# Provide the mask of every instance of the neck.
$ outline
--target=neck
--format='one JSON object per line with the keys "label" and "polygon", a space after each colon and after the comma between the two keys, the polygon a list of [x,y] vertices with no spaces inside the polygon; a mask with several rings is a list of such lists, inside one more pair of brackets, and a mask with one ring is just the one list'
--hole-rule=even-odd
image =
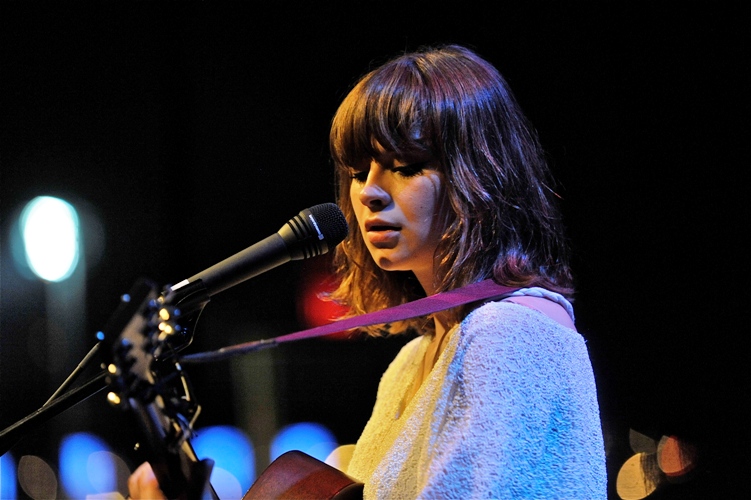
{"label": "neck", "polygon": [[[434,275],[432,267],[430,270],[422,271],[413,271],[414,274],[427,296],[435,295],[437,292],[434,282]],[[440,343],[446,332],[449,328],[447,315],[444,310],[433,315],[435,326],[435,330],[434,341],[438,341]]]}
{"label": "neck", "polygon": [[450,328],[448,324],[447,318],[444,312],[440,312],[433,315],[435,327],[435,338],[437,339],[444,336],[445,334]]}
{"label": "neck", "polygon": [[424,357],[421,369],[418,387],[425,379],[433,368],[444,349],[448,340],[448,328],[444,321],[442,321],[440,317],[435,317],[435,334],[432,338]]}
{"label": "neck", "polygon": [[436,288],[434,284],[434,274],[432,268],[427,271],[417,271],[413,270],[413,273],[417,279],[427,296],[435,295],[436,291]]}

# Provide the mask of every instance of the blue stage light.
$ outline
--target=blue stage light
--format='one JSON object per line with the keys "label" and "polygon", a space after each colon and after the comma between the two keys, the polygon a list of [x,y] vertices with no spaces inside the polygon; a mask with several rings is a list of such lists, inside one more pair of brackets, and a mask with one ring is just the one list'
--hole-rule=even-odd
{"label": "blue stage light", "polygon": [[321,424],[309,422],[303,422],[289,425],[280,430],[274,438],[271,444],[271,459],[272,461],[287,451],[298,450],[303,452],[317,459],[322,461],[338,446],[335,437],[331,431]]}
{"label": "blue stage light", "polygon": [[5,499],[17,498],[16,464],[12,455],[8,452],[0,456],[0,498]]}
{"label": "blue stage light", "polygon": [[89,433],[81,432],[66,436],[62,441],[59,453],[60,475],[61,484],[71,498],[86,498],[87,495],[117,491],[117,465],[113,459],[111,453],[100,453],[109,451],[107,444],[99,438]]}
{"label": "blue stage light", "polygon": [[191,442],[198,457],[202,459],[207,458],[214,460],[214,469],[211,476],[211,483],[220,498],[240,498],[250,487],[255,479],[255,459],[253,446],[248,436],[238,428],[230,426],[213,426],[198,430],[196,436]]}

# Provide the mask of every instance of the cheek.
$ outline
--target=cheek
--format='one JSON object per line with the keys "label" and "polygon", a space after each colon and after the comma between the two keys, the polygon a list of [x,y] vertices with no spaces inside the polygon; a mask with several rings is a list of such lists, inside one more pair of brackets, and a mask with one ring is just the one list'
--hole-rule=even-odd
{"label": "cheek", "polygon": [[424,215],[427,219],[426,224],[429,234],[428,238],[434,243],[440,240],[446,227],[446,216],[445,212],[446,208],[442,198],[444,195],[440,183],[434,183],[432,194],[424,203],[425,210]]}
{"label": "cheek", "polygon": [[360,209],[362,205],[359,199],[359,190],[353,183],[349,190],[349,194],[350,204],[358,220],[360,219]]}
{"label": "cheek", "polygon": [[432,225],[437,225],[441,218],[439,213],[441,204],[440,202],[442,194],[442,185],[438,176],[425,177],[423,183],[418,192],[418,202],[415,206],[419,213],[426,221],[430,221]]}

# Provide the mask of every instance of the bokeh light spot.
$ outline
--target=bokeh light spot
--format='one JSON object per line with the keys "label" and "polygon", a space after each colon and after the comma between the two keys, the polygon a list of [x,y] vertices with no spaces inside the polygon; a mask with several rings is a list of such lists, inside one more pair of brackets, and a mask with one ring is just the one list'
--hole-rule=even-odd
{"label": "bokeh light spot", "polygon": [[[87,475],[94,490],[99,493],[110,493],[114,491],[127,491],[127,480],[131,472],[128,466],[122,458],[116,454],[109,451],[99,451],[90,454],[87,461]],[[102,465],[106,465],[106,470],[102,471]]]}
{"label": "bokeh light spot", "polygon": [[70,277],[77,265],[80,257],[80,250],[79,219],[75,209],[68,203],[58,198],[42,196],[32,199],[24,209],[21,216],[21,227],[27,263],[33,272],[41,279],[52,282],[58,282]]}
{"label": "bokeh light spot", "polygon": [[[112,453],[100,453],[110,451],[104,441],[91,434],[82,432],[68,435],[63,439],[60,447],[59,456],[61,483],[68,494],[73,498],[85,498],[87,494],[115,491],[117,487],[117,464],[112,458]],[[96,456],[95,460],[91,460],[92,455]]]}
{"label": "bokeh light spot", "polygon": [[0,498],[4,499],[17,498],[16,477],[16,463],[11,453],[6,453],[0,456]]}
{"label": "bokeh light spot", "polygon": [[302,422],[289,425],[281,429],[274,438],[271,444],[270,452],[272,461],[287,451],[298,450],[303,452],[323,462],[329,454],[338,446],[335,437],[331,431],[321,424],[309,422]]}
{"label": "bokeh light spot", "polygon": [[244,492],[248,490],[255,479],[255,459],[253,446],[248,436],[238,428],[231,426],[213,426],[198,430],[196,436],[191,442],[198,457],[202,459],[209,458],[215,461],[211,477],[211,483],[220,498],[241,498]]}
{"label": "bokeh light spot", "polygon": [[32,455],[26,455],[20,458],[18,469],[18,481],[23,491],[31,498],[38,499],[57,498],[57,489],[58,483],[55,473],[50,465],[40,457]]}

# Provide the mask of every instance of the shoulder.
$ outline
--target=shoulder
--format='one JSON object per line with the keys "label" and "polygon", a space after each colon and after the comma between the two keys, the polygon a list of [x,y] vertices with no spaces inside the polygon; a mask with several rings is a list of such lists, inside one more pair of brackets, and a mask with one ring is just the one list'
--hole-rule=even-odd
{"label": "shoulder", "polygon": [[[542,296],[524,295],[522,296],[512,296],[503,300],[506,302],[510,302],[525,306],[540,312],[551,319],[572,330],[576,330],[572,316],[574,314],[570,304],[567,300],[566,303],[571,310],[571,314],[560,304]],[[564,300],[561,296],[561,300]]]}
{"label": "shoulder", "polygon": [[575,337],[580,337],[569,317],[567,322],[562,315],[568,316],[564,309],[556,304],[551,304],[545,299],[534,297],[512,297],[504,300],[487,302],[470,312],[461,323],[462,329],[496,329],[501,328],[508,329],[529,328],[565,332]]}
{"label": "shoulder", "polygon": [[512,333],[520,331],[539,330],[549,332],[566,333],[574,337],[581,337],[576,330],[567,326],[556,318],[552,317],[541,310],[542,305],[522,303],[518,301],[527,297],[514,297],[513,300],[494,301],[485,303],[468,314],[461,323],[461,329],[466,332],[471,331],[502,331]]}
{"label": "shoulder", "polygon": [[554,365],[572,356],[588,360],[586,345],[582,336],[574,330],[565,326],[537,310],[524,305],[505,301],[488,302],[471,312],[462,322],[458,332],[457,349],[472,358],[479,358],[490,361],[494,359],[499,362],[510,357],[523,364],[532,364],[545,361]]}
{"label": "shoulder", "polygon": [[559,403],[569,407],[572,413],[596,414],[596,389],[587,347],[583,337],[577,332],[528,307],[508,302],[491,302],[475,310],[462,322],[457,334],[455,353],[448,373],[453,382],[472,404],[489,405],[492,400],[499,404],[498,411],[505,412],[504,405],[522,410],[530,418],[544,418],[545,412],[552,411],[552,405]]}

